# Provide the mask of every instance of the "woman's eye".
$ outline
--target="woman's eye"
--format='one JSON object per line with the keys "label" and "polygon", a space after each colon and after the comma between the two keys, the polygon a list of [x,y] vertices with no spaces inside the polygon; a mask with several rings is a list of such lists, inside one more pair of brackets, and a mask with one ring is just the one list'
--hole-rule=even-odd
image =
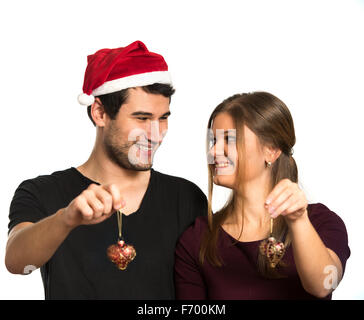
{"label": "woman's eye", "polygon": [[148,119],[149,118],[143,117],[139,117],[136,119],[144,121]]}
{"label": "woman's eye", "polygon": [[226,139],[227,143],[235,143],[236,141],[236,137],[232,136],[227,136]]}

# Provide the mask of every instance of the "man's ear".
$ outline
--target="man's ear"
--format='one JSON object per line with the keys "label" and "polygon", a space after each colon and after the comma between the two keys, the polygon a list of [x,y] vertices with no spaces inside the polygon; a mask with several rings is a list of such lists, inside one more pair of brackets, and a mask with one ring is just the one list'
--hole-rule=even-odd
{"label": "man's ear", "polygon": [[96,97],[94,102],[91,106],[91,115],[93,120],[98,127],[103,127],[105,126],[106,116],[107,116],[103,105],[100,99]]}
{"label": "man's ear", "polygon": [[272,147],[273,146],[265,146],[264,149],[265,161],[267,162],[271,162],[272,164],[278,159],[282,152],[280,149]]}

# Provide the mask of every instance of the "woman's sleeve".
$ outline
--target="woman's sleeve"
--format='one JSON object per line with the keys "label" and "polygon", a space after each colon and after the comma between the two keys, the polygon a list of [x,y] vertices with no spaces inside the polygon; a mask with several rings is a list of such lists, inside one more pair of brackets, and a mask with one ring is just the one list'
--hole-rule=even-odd
{"label": "woman's sleeve", "polygon": [[206,299],[206,288],[198,262],[198,256],[200,239],[196,239],[195,232],[195,225],[192,225],[182,234],[177,243],[175,251],[175,257],[174,274],[176,295],[176,299],[185,300],[191,300]]}
{"label": "woman's sleeve", "polygon": [[345,225],[343,221],[339,216],[324,205],[320,203],[312,205],[310,217],[311,222],[319,235],[325,246],[335,252],[339,258],[341,262],[344,274],[347,259],[349,258],[350,254],[350,249],[348,245],[348,236],[347,231]]}

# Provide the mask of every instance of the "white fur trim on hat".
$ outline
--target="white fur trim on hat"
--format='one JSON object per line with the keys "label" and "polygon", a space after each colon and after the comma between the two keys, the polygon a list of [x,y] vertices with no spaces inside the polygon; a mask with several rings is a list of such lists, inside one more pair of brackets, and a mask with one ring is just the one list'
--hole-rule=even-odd
{"label": "white fur trim on hat", "polygon": [[106,82],[97,88],[93,90],[92,95],[96,96],[110,93],[133,87],[150,85],[156,83],[172,84],[170,75],[168,71],[153,71],[155,72],[150,72],[139,74],[132,75],[127,77],[117,79]]}
{"label": "white fur trim on hat", "polygon": [[78,102],[82,105],[88,106],[93,104],[95,100],[94,96],[92,95],[88,95],[84,93],[82,93],[78,95]]}
{"label": "white fur trim on hat", "polygon": [[91,105],[94,101],[96,96],[116,92],[125,89],[133,87],[143,86],[150,85],[155,83],[172,84],[170,73],[167,71],[156,71],[132,75],[130,76],[108,81],[104,83],[100,86],[92,91],[92,95],[88,95],[84,93],[82,93],[78,96],[78,100],[81,105]]}

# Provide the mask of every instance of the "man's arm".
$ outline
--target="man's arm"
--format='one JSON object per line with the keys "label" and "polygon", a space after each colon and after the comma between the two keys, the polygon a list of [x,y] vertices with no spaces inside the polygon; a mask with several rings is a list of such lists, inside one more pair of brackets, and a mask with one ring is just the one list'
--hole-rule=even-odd
{"label": "man's arm", "polygon": [[74,228],[83,224],[95,224],[103,221],[110,217],[112,213],[126,205],[121,197],[118,188],[114,185],[100,186],[92,184],[70,203],[68,207],[60,209],[54,214],[35,223],[27,222],[18,223],[10,232],[6,248],[5,264],[9,272],[16,274],[25,274],[28,266],[41,267],[51,258],[60,245]]}
{"label": "man's arm", "polygon": [[64,214],[64,208],[58,211],[54,214],[36,223],[26,222],[20,223],[13,228],[10,232],[6,248],[5,264],[9,272],[16,274],[25,274],[27,266],[33,266],[37,268],[43,265],[52,257],[54,253],[67,236],[72,229],[72,228],[66,225],[61,215]]}

